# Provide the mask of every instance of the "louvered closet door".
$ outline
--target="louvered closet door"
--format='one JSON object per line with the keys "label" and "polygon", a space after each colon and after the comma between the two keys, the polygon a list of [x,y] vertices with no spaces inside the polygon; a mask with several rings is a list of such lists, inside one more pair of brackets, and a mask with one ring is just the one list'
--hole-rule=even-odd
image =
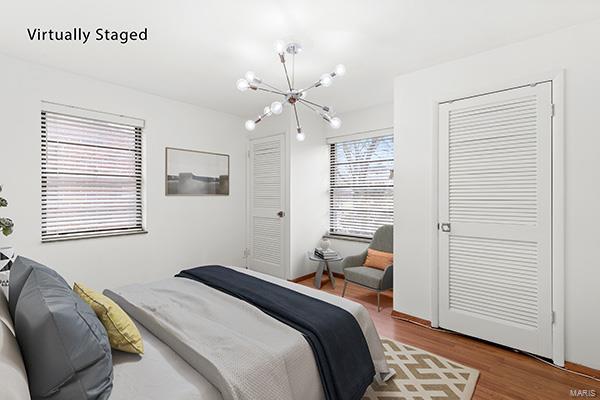
{"label": "louvered closet door", "polygon": [[442,104],[439,109],[440,135],[439,213],[441,225],[439,230],[440,294],[439,326],[469,335],[547,357],[552,357],[551,240],[551,149],[552,123],[551,82],[539,84]]}
{"label": "louvered closet door", "polygon": [[248,263],[250,269],[269,274],[281,278],[285,278],[284,260],[284,198],[285,155],[283,134],[270,137],[252,140],[250,144],[250,185],[249,189],[250,205],[250,228],[249,237],[250,251]]}

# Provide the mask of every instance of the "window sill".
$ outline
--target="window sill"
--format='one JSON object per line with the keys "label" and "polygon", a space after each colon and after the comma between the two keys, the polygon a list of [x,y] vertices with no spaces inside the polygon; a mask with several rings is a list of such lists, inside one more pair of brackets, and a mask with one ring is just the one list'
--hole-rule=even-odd
{"label": "window sill", "polygon": [[325,238],[337,240],[349,241],[363,243],[369,243],[373,240],[370,238],[365,238],[349,236],[337,235],[327,234],[323,236]]}
{"label": "window sill", "polygon": [[149,232],[145,230],[141,230],[137,231],[125,232],[105,233],[103,234],[85,235],[74,235],[69,237],[51,238],[42,240],[42,243],[48,243],[68,241],[77,240],[91,239],[98,238],[106,238],[122,236],[138,235],[142,234],[146,234]]}

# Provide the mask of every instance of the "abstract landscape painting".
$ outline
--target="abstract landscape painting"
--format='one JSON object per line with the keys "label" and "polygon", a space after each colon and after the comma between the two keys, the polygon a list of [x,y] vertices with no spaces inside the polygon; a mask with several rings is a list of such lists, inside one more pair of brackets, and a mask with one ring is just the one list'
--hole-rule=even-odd
{"label": "abstract landscape painting", "polygon": [[173,148],[168,147],[166,150],[166,195],[229,195],[229,155],[199,151]]}

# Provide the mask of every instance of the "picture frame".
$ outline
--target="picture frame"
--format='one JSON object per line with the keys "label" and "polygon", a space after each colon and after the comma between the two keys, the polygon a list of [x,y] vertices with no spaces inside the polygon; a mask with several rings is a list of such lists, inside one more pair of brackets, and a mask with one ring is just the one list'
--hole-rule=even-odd
{"label": "picture frame", "polygon": [[226,154],[195,150],[170,147],[165,147],[165,196],[229,196],[230,161],[230,156]]}

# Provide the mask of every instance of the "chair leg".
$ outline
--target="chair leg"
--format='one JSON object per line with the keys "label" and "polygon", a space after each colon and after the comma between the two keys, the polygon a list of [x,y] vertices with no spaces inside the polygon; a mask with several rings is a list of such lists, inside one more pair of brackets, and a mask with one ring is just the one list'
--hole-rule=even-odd
{"label": "chair leg", "polygon": [[377,311],[380,312],[380,291],[377,291]]}
{"label": "chair leg", "polygon": [[348,282],[346,281],[344,281],[344,285],[342,293],[342,296],[340,297],[344,297]]}

